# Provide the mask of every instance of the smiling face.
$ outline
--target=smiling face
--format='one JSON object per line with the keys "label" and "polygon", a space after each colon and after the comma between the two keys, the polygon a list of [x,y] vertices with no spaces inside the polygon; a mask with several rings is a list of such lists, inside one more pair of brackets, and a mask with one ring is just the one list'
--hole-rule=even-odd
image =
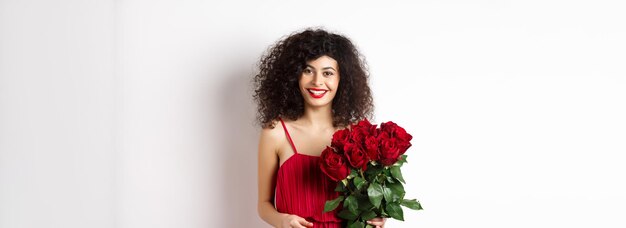
{"label": "smiling face", "polygon": [[301,93],[305,101],[305,106],[312,107],[323,107],[332,105],[332,101],[336,94],[339,83],[340,76],[337,61],[330,57],[324,55],[314,60],[308,61],[306,64],[306,68],[303,70],[299,80],[299,85]]}

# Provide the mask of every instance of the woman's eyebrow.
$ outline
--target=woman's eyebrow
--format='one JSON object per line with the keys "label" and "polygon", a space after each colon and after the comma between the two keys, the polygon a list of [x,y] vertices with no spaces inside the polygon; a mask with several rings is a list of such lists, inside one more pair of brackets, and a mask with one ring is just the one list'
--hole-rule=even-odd
{"label": "woman's eyebrow", "polygon": [[[329,67],[323,67],[322,70],[331,69],[335,71],[336,71],[333,67],[327,66]],[[313,69],[317,69],[311,65],[307,64],[306,66],[312,68]]]}

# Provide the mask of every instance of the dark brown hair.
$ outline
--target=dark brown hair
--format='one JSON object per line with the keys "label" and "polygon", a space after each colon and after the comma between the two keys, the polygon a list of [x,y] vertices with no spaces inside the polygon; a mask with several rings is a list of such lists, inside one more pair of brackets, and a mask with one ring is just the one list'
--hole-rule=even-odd
{"label": "dark brown hair", "polygon": [[304,100],[299,90],[298,81],[307,62],[325,55],[330,57],[337,61],[339,70],[340,80],[337,92],[332,102],[333,120],[333,126],[347,126],[359,120],[372,117],[373,108],[373,100],[371,91],[368,84],[368,73],[364,57],[360,54],[353,43],[344,36],[328,32],[321,29],[307,29],[300,32],[294,33],[280,40],[270,47],[260,60],[258,73],[254,79],[254,99],[258,105],[258,112],[257,119],[263,128],[273,128],[273,122],[279,117],[295,120],[304,114]]}

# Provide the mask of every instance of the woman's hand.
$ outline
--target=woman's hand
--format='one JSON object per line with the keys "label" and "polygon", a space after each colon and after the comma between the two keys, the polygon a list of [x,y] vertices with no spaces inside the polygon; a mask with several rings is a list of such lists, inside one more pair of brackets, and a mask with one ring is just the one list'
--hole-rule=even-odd
{"label": "woman's hand", "polygon": [[378,217],[380,218],[374,218],[367,221],[368,224],[376,227],[377,228],[384,228],[385,222],[386,222],[386,218],[382,218]]}
{"label": "woman's hand", "polygon": [[281,224],[281,228],[300,228],[313,227],[313,223],[307,221],[303,218],[296,215],[289,214],[285,214],[282,218]]}

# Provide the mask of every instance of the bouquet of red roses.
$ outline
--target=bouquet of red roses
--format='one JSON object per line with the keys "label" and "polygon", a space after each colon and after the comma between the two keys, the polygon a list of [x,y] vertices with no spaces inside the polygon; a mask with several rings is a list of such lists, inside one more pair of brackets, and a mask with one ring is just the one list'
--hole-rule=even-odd
{"label": "bouquet of red roses", "polygon": [[332,139],[331,145],[322,152],[320,165],[323,172],[331,179],[338,182],[336,191],[341,193],[336,199],[327,201],[324,208],[324,212],[335,210],[343,201],[343,208],[338,212],[338,216],[348,221],[348,227],[366,227],[366,221],[376,217],[389,217],[404,221],[401,205],[411,209],[422,210],[420,203],[414,199],[409,200],[404,199],[405,193],[403,185],[404,181],[400,168],[403,164],[407,162],[404,154],[411,145],[412,136],[405,131],[405,129],[390,121],[381,124],[379,128],[365,119],[345,129],[335,132]]}

